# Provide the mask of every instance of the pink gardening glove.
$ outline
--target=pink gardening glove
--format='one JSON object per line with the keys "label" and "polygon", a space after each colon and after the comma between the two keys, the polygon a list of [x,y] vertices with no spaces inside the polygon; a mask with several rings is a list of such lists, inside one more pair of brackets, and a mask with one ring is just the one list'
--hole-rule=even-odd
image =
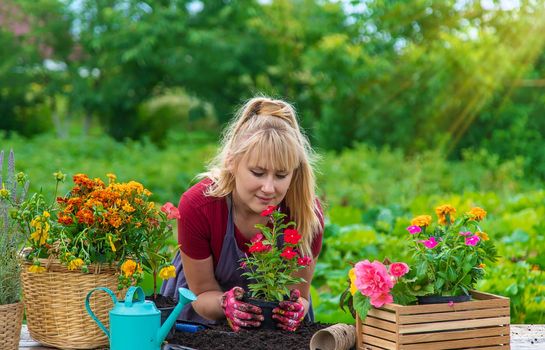
{"label": "pink gardening glove", "polygon": [[243,327],[259,327],[264,318],[263,317],[261,308],[241,301],[244,295],[244,290],[240,287],[233,287],[232,289],[224,293],[221,299],[221,304],[228,323],[234,332],[238,332]]}
{"label": "pink gardening glove", "polygon": [[279,303],[279,307],[272,310],[273,314],[272,318],[278,321],[277,326],[282,329],[288,331],[293,331],[297,330],[301,323],[304,317],[305,313],[304,305],[303,305],[299,290],[293,289],[290,293],[290,301],[283,301]]}

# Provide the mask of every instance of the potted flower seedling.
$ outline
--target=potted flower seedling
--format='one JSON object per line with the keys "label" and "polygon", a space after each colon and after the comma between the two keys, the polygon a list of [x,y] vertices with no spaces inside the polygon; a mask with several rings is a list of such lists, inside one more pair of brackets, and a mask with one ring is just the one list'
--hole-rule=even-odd
{"label": "potted flower seedling", "polygon": [[251,239],[247,255],[241,261],[241,267],[246,271],[242,274],[250,281],[247,302],[257,305],[263,310],[264,320],[261,326],[265,328],[275,329],[275,324],[272,318],[272,310],[277,306],[279,302],[288,299],[290,291],[289,286],[303,282],[305,279],[294,276],[294,272],[303,269],[311,263],[311,258],[307,256],[302,256],[297,249],[301,236],[295,228],[295,222],[284,223],[286,215],[274,206],[270,206],[260,214],[269,218],[272,227],[259,224],[255,226],[261,231]]}

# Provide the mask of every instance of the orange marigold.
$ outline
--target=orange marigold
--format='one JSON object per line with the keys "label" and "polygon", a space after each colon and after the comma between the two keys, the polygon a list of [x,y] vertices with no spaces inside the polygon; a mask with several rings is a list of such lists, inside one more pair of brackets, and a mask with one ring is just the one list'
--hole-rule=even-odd
{"label": "orange marigold", "polygon": [[490,240],[489,239],[489,237],[487,233],[486,232],[476,231],[475,233],[478,237],[484,241]]}
{"label": "orange marigold", "polygon": [[437,213],[439,223],[442,224],[447,224],[447,214],[449,217],[449,224],[453,222],[454,220],[454,214],[456,213],[456,209],[452,206],[449,204],[446,204],[439,206],[435,209],[436,215]]}
{"label": "orange marigold", "polygon": [[469,212],[467,213],[470,217],[472,219],[478,221],[480,221],[486,217],[487,212],[483,209],[479,207],[473,207],[475,208],[471,208]]}
{"label": "orange marigold", "polygon": [[430,225],[432,220],[432,217],[429,215],[419,215],[411,220],[411,224],[412,226],[416,226],[425,227]]}

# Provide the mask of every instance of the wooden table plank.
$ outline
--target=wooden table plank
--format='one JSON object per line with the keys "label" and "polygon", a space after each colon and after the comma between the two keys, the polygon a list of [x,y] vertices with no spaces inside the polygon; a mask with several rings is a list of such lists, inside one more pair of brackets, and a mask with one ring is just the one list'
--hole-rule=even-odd
{"label": "wooden table plank", "polygon": [[[545,350],[545,325],[522,325],[511,325],[511,350]],[[30,338],[26,325],[23,325],[21,333],[21,337],[19,350],[51,350],[55,348],[45,347]]]}

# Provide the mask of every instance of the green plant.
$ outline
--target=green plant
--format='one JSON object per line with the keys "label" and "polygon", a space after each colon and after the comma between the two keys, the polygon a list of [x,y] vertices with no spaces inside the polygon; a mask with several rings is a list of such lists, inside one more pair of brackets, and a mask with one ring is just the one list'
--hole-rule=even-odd
{"label": "green plant", "polygon": [[[19,227],[17,221],[12,216],[14,211],[19,204],[24,199],[29,184],[24,173],[15,173],[15,160],[13,150],[11,150],[9,154],[7,170],[5,179],[3,176],[4,172],[4,151],[0,151],[0,182],[1,186],[0,191],[0,305],[11,304],[19,301],[21,292],[19,250],[25,238],[23,231]],[[18,190],[18,184],[22,186],[22,190]]]}
{"label": "green plant", "polygon": [[[302,269],[310,264],[311,258],[307,256],[301,256],[295,248],[301,237],[296,229],[288,227],[295,227],[295,222],[284,223],[285,214],[280,212],[275,206],[270,206],[260,214],[269,217],[273,227],[258,224],[254,226],[261,231],[252,238],[249,247],[249,253],[241,261],[241,266],[245,271],[242,275],[246,277],[252,282],[248,284],[251,297],[258,298],[270,301],[281,301],[288,297],[290,292],[288,286],[299,283],[304,282],[303,278],[292,276],[295,271]],[[277,241],[279,236],[283,236],[284,245],[282,249],[278,248]]]}
{"label": "green plant", "polygon": [[386,303],[394,302],[405,305],[415,302],[415,297],[432,295],[439,296],[448,296],[469,295],[469,291],[474,288],[477,282],[484,277],[486,262],[494,263],[498,258],[495,246],[480,226],[480,222],[487,214],[482,208],[475,207],[455,220],[456,209],[450,205],[441,205],[435,209],[438,219],[438,224],[431,228],[431,215],[420,215],[413,219],[407,230],[412,237],[410,245],[413,255],[413,268],[402,262],[395,263],[364,260],[357,263],[349,273],[350,287],[341,295],[340,304],[341,308],[347,307],[353,315],[356,310],[363,320],[371,306],[380,307]]}

